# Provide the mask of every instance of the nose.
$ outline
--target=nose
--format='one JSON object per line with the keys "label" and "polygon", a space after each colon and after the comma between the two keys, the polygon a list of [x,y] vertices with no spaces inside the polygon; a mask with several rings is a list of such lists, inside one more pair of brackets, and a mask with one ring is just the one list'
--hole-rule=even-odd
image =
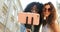
{"label": "nose", "polygon": [[47,11],[46,9],[45,14],[49,13],[48,9]]}
{"label": "nose", "polygon": [[49,12],[47,8],[45,12]]}
{"label": "nose", "polygon": [[48,10],[45,11],[48,12]]}

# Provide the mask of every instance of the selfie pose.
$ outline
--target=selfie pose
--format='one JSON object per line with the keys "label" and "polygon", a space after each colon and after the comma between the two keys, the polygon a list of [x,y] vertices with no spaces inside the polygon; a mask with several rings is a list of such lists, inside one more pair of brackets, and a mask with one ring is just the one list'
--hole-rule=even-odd
{"label": "selfie pose", "polygon": [[47,2],[49,3],[45,3],[43,7],[43,10],[41,15],[42,17],[42,21],[41,21],[43,25],[42,28],[42,32],[59,32],[58,26],[57,17],[56,10],[54,6],[51,2]]}
{"label": "selfie pose", "polygon": [[[36,13],[40,14],[42,10],[43,4],[38,2],[33,2],[29,4],[28,3],[27,7],[26,7],[24,12]],[[39,32],[40,24],[41,19],[39,22],[39,25],[34,25],[34,31],[32,32]],[[25,24],[25,26],[28,30],[30,29],[33,30],[31,29],[32,25]]]}

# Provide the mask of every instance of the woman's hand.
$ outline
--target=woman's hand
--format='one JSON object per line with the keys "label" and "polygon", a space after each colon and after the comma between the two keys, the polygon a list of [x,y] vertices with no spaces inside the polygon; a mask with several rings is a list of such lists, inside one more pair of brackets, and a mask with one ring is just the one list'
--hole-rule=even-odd
{"label": "woman's hand", "polygon": [[28,29],[27,27],[26,32],[31,32],[31,29]]}

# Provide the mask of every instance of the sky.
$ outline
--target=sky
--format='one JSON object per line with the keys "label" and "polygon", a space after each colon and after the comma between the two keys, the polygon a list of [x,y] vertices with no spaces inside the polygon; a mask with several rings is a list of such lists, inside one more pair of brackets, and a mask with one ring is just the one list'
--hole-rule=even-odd
{"label": "sky", "polygon": [[44,4],[45,3],[49,2],[49,1],[53,3],[54,6],[56,6],[56,1],[58,0],[20,0],[21,2],[21,3],[23,10],[24,10],[27,5],[32,2],[39,2]]}

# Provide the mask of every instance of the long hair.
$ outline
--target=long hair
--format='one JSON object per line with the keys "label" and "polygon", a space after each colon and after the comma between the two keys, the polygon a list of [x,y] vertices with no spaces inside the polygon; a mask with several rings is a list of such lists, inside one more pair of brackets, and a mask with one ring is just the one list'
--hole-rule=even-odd
{"label": "long hair", "polygon": [[[46,5],[50,5],[51,10],[49,11],[51,12],[50,15],[49,15],[47,20],[45,21],[47,22],[42,21],[44,25],[47,23],[51,25],[52,24],[54,23],[57,17],[56,16],[56,10],[54,6],[51,2],[47,2],[49,3],[44,4],[43,9]],[[43,12],[43,11],[42,10],[42,12]],[[44,16],[43,15],[43,17],[44,17]]]}
{"label": "long hair", "polygon": [[[25,12],[31,12],[32,7],[35,5],[36,5],[38,10],[40,10],[36,13],[39,13],[41,16],[43,5],[44,4],[37,2],[33,2],[29,4],[28,4],[24,11]],[[42,23],[41,19],[43,18],[40,16],[40,21],[39,25]]]}
{"label": "long hair", "polygon": [[[31,10],[34,5],[36,5],[37,8],[38,9],[38,12],[37,13],[41,15],[42,9],[43,8],[43,4],[38,2],[33,2],[27,5],[27,7],[25,8],[24,12],[31,12]],[[35,27],[35,31],[34,32],[36,32],[36,29],[37,31],[39,30],[40,24],[41,23],[41,18],[40,19],[39,25]],[[27,27],[27,24],[25,26]],[[31,25],[28,26],[31,27]],[[40,16],[41,17],[41,16]]]}

